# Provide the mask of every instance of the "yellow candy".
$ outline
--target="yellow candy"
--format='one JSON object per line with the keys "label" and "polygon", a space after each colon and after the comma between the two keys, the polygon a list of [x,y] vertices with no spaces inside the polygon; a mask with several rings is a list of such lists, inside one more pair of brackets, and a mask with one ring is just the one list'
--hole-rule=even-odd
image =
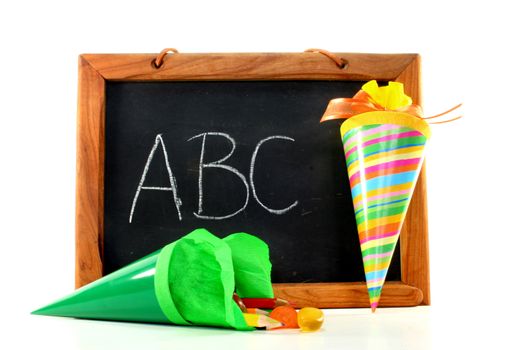
{"label": "yellow candy", "polygon": [[298,319],[298,324],[302,332],[312,332],[316,331],[320,329],[322,325],[324,320],[324,316],[323,312],[319,309],[311,307],[305,307],[300,310],[297,315]]}

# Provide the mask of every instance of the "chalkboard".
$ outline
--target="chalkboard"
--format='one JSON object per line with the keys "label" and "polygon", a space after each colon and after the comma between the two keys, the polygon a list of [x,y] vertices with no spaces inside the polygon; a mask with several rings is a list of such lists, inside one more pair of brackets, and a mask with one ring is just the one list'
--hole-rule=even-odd
{"label": "chalkboard", "polygon": [[[329,99],[356,94],[363,81],[287,81],[207,82],[166,82],[150,83],[108,82],[106,86],[106,134],[104,239],[105,273],[111,272],[175,240],[197,228],[204,227],[220,237],[236,232],[247,232],[258,236],[269,244],[273,266],[272,282],[323,282],[364,281],[364,273],[338,122],[320,124],[319,120]],[[400,280],[399,254],[397,253],[388,275],[389,280]],[[229,155],[223,162],[213,164]]]}
{"label": "chalkboard", "polygon": [[[173,241],[196,228],[204,227],[220,237],[242,231],[259,236],[269,244],[273,266],[272,276],[275,295],[294,301],[297,306],[334,307],[368,307],[369,303],[339,129],[340,121],[318,124],[329,100],[338,97],[351,97],[367,80],[400,81],[416,104],[420,101],[419,56],[415,54],[382,54],[330,53],[320,50],[302,53],[249,53],[169,54],[164,50],[159,54],[84,54],[79,57],[76,224],[76,286],[81,287]],[[399,242],[381,295],[381,306],[409,306],[430,303],[425,170],[423,165],[402,229]]]}

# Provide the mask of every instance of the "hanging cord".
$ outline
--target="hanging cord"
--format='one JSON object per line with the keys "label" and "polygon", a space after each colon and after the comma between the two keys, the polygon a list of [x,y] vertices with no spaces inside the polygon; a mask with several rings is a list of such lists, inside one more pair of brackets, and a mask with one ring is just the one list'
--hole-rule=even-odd
{"label": "hanging cord", "polygon": [[[326,50],[313,48],[305,50],[305,52],[315,53],[319,53],[327,57],[333,61],[340,69],[346,69],[348,66],[348,61],[345,59],[336,55],[333,53]],[[166,56],[170,53],[179,53],[178,49],[172,48],[167,48],[162,50],[152,62],[153,68],[159,69],[163,64]]]}
{"label": "hanging cord", "polygon": [[173,53],[173,54],[178,53],[180,52],[176,49],[172,48],[167,48],[163,50],[162,50],[152,62],[153,67],[157,69],[162,68],[160,67],[164,64],[164,60],[168,53]]}
{"label": "hanging cord", "polygon": [[306,52],[315,53],[319,53],[329,58],[341,69],[346,69],[348,66],[348,61],[345,59],[336,55],[333,53],[326,50],[320,49],[313,48],[303,51]]}
{"label": "hanging cord", "polygon": [[[304,51],[310,53],[318,53],[323,55],[327,57],[331,60],[341,69],[346,69],[348,66],[348,61],[344,58],[340,57],[329,51],[323,49],[311,48]],[[166,56],[170,53],[175,54],[180,52],[174,48],[167,48],[162,50],[152,62],[152,66],[156,69],[160,69],[164,63]],[[446,111],[433,116],[421,118],[427,120],[437,118],[445,115],[457,109],[463,105],[459,104],[454,107]],[[441,124],[451,122],[459,119],[463,117],[462,115],[450,119],[439,121],[433,121],[427,122],[430,124]]]}

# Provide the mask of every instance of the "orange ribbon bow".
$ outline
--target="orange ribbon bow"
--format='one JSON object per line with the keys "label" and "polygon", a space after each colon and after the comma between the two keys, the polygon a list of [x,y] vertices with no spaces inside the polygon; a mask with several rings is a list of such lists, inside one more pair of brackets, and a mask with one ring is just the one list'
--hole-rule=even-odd
{"label": "orange ribbon bow", "polygon": [[[425,118],[419,105],[412,103],[412,99],[408,96],[404,94],[402,83],[394,82],[389,82],[388,86],[379,87],[376,81],[373,80],[363,85],[362,89],[355,94],[353,98],[337,98],[330,101],[320,122],[337,119],[346,119],[359,114],[374,111],[391,111],[407,113],[422,119],[431,119],[439,117],[449,113],[461,106],[460,104],[440,114]],[[461,118],[459,115],[458,117],[444,121],[436,122],[431,122],[431,124],[436,124],[449,122]]]}

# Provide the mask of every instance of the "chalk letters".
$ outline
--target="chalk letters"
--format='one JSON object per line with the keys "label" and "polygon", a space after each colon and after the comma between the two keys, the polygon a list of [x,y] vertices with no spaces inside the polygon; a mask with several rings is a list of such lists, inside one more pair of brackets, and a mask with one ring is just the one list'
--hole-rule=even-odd
{"label": "chalk letters", "polygon": [[[198,205],[197,212],[193,212],[194,216],[200,219],[215,220],[221,220],[230,218],[244,211],[248,204],[250,196],[250,186],[256,202],[268,212],[275,215],[282,215],[288,212],[298,205],[297,200],[285,208],[279,209],[272,208],[262,202],[257,193],[254,178],[256,160],[259,152],[264,143],[274,140],[282,140],[296,142],[293,138],[286,136],[278,135],[266,137],[258,142],[253,152],[250,163],[249,182],[243,174],[237,169],[229,165],[223,164],[234,154],[236,147],[236,142],[230,135],[220,132],[206,132],[191,137],[187,141],[194,140],[198,138],[202,138],[199,165],[198,192]],[[203,206],[204,190],[203,186],[204,170],[208,168],[213,168],[222,169],[236,175],[241,181],[245,189],[245,198],[243,206],[231,213],[221,216],[205,215]],[[141,190],[171,191],[180,222],[182,218],[181,210],[182,202],[177,193],[177,183],[170,166],[168,156],[162,134],[158,134],[149,155],[137,188],[132,204],[129,217],[129,223],[132,223],[134,213]],[[148,173],[151,161],[160,143],[161,146],[170,183],[170,187],[160,187],[144,186],[144,182]],[[231,144],[231,148],[228,154],[220,159],[210,162],[205,162],[206,142],[208,137],[222,137],[228,140]]]}

